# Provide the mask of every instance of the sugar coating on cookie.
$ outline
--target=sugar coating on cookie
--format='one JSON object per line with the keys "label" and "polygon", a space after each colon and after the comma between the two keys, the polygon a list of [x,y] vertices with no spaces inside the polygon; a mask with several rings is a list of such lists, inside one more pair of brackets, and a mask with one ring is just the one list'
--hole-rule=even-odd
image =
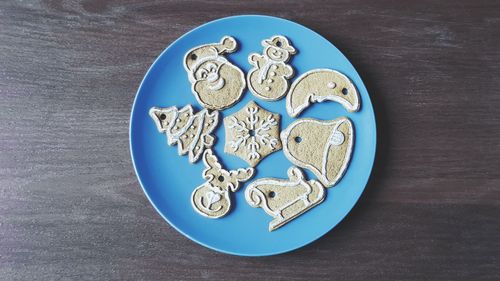
{"label": "sugar coating on cookie", "polygon": [[154,107],[150,109],[149,114],[153,120],[159,132],[166,134],[168,145],[177,145],[179,155],[184,155],[188,153],[190,163],[197,162],[205,149],[210,148],[214,144],[215,138],[211,134],[218,123],[218,119],[219,115],[217,111],[210,113],[205,109],[198,112],[194,113],[191,105],[187,105],[179,110],[176,106],[165,108]]}
{"label": "sugar coating on cookie", "polygon": [[184,67],[188,75],[189,80],[192,86],[192,91],[199,103],[207,109],[218,110],[224,109],[232,106],[240,99],[246,86],[245,76],[241,69],[230,62],[224,55],[236,51],[237,47],[237,41],[232,37],[228,36],[224,36],[219,43],[214,43],[198,46],[188,51],[184,58]]}
{"label": "sugar coating on cookie", "polygon": [[284,154],[291,162],[300,167],[308,169],[327,187],[333,186],[338,182],[345,172],[350,160],[352,152],[354,140],[354,131],[352,123],[347,117],[341,117],[334,120],[324,121],[307,118],[298,120],[289,125],[281,134]]}
{"label": "sugar coating on cookie", "polygon": [[290,65],[286,64],[296,52],[295,48],[292,46],[287,38],[280,35],[278,35],[262,41],[262,45],[264,49],[262,54],[253,53],[249,55],[248,59],[253,68],[248,72],[247,79],[247,83],[250,90],[255,96],[265,100],[278,100],[284,97],[289,87],[289,80],[294,74],[294,70]]}
{"label": "sugar coating on cookie", "polygon": [[279,134],[280,114],[269,112],[252,101],[239,111],[229,116],[224,118],[224,123],[226,138],[224,151],[239,157],[244,160],[254,168],[263,158],[270,154],[281,149],[282,145],[280,139]]}
{"label": "sugar coating on cookie", "polygon": [[350,112],[358,111],[360,107],[360,101],[358,92],[354,84],[343,74],[337,71],[329,69],[316,69],[307,72],[298,77],[292,84],[286,98],[286,109],[288,114],[292,117],[296,117],[312,103],[319,103],[325,101],[332,101],[340,103],[344,108]]}
{"label": "sugar coating on cookie", "polygon": [[307,181],[302,171],[296,167],[291,167],[288,171],[289,180],[272,178],[264,178],[253,181],[245,190],[245,200],[254,208],[260,207],[269,215],[274,219],[269,224],[269,231],[273,231],[289,222],[320,203],[324,200],[326,193],[322,184],[315,180],[311,180]]}
{"label": "sugar coating on cookie", "polygon": [[210,218],[219,218],[224,216],[231,210],[231,201],[230,192],[234,192],[238,190],[241,183],[246,181],[252,177],[254,173],[254,169],[250,168],[233,170],[229,171],[223,168],[210,148],[203,153],[203,162],[206,167],[201,176],[205,179],[205,182],[196,188],[191,195],[191,202],[195,211],[201,215]]}

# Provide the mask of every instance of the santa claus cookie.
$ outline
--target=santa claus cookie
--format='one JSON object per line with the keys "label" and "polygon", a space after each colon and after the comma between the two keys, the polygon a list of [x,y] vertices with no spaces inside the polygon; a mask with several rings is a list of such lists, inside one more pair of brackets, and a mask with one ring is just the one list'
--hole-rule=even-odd
{"label": "santa claus cookie", "polygon": [[297,120],[288,126],[281,134],[283,145],[284,154],[291,162],[300,167],[308,169],[314,173],[317,177],[326,187],[330,187],[336,184],[343,175],[350,161],[354,139],[354,132],[352,123],[347,117],[341,117],[335,120],[325,121],[307,118]]}
{"label": "santa claus cookie", "polygon": [[241,97],[246,86],[244,73],[236,66],[229,62],[223,55],[234,52],[237,48],[237,41],[232,37],[228,36],[224,36],[219,43],[208,44],[196,47],[192,49],[185,55],[184,62],[184,66],[187,72],[189,80],[192,85],[192,91],[199,103],[207,109],[218,110],[224,109],[229,107],[236,103]]}
{"label": "santa claus cookie", "polygon": [[265,100],[277,100],[283,98],[287,91],[289,86],[289,80],[294,74],[293,68],[287,64],[292,55],[296,53],[295,48],[291,45],[286,37],[282,36],[274,36],[261,42],[264,49],[262,55],[254,53],[250,54],[249,58],[249,62],[253,67],[247,75],[247,80],[248,86],[251,92],[258,97]]}
{"label": "santa claus cookie", "polygon": [[286,99],[286,107],[288,114],[292,117],[296,117],[312,103],[327,101],[332,101],[340,103],[346,109],[350,112],[358,111],[360,107],[360,101],[358,93],[353,83],[344,75],[338,71],[327,69],[316,69],[305,73],[296,79],[291,86]]}
{"label": "santa claus cookie", "polygon": [[209,218],[219,218],[227,214],[231,207],[231,203],[230,192],[234,192],[238,190],[241,182],[244,182],[251,178],[254,172],[253,168],[240,169],[228,171],[222,167],[217,158],[210,148],[203,153],[203,161],[206,168],[203,172],[202,176],[206,181],[194,190],[191,197],[192,207],[200,214]]}
{"label": "santa claus cookie", "polygon": [[313,180],[307,181],[302,171],[296,167],[291,167],[288,171],[289,180],[270,178],[265,178],[259,179],[251,183],[245,190],[245,197],[247,202],[253,207],[260,207],[269,215],[274,218],[269,224],[269,231],[272,231],[282,226],[322,202],[326,194],[323,186],[320,182]]}
{"label": "santa claus cookie", "polygon": [[179,110],[175,106],[166,108],[162,108],[154,107],[150,109],[149,114],[155,123],[159,132],[166,134],[169,145],[177,145],[179,155],[184,155],[189,152],[189,162],[193,163],[197,161],[205,149],[212,147],[214,141],[214,137],[210,135],[218,123],[218,112],[216,111],[209,113],[208,110],[204,109],[195,114],[191,105],[187,105]]}

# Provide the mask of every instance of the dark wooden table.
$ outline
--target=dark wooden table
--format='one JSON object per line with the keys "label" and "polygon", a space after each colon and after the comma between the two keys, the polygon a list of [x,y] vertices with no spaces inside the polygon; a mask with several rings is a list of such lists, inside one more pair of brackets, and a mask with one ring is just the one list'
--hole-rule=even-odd
{"label": "dark wooden table", "polygon": [[[0,1],[0,280],[265,280],[500,280],[500,3],[496,1],[332,1],[300,1],[290,4],[279,1],[254,2],[250,1],[206,3],[202,1],[50,1]],[[291,253],[271,257],[249,258],[230,256],[204,248],[184,237],[162,220],[146,199],[136,179],[131,163],[128,140],[129,115],[136,90],[146,70],[163,49],[182,34],[207,21],[235,14],[268,14],[290,19],[316,30],[342,50],[357,68],[364,80],[374,103],[379,129],[379,143],[375,171],[360,202],[341,224],[317,242]]]}

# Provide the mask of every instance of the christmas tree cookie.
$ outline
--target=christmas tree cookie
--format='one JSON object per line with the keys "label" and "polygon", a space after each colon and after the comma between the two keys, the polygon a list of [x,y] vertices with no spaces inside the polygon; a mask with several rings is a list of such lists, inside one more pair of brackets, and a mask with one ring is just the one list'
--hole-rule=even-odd
{"label": "christmas tree cookie", "polygon": [[169,145],[177,145],[179,155],[184,155],[189,152],[189,163],[197,162],[205,149],[212,147],[215,139],[211,134],[218,122],[218,111],[210,113],[205,108],[195,114],[191,105],[186,105],[180,110],[174,106],[166,108],[162,108],[154,107],[150,109],[149,114],[155,123],[160,133],[165,133],[167,137],[167,141]]}

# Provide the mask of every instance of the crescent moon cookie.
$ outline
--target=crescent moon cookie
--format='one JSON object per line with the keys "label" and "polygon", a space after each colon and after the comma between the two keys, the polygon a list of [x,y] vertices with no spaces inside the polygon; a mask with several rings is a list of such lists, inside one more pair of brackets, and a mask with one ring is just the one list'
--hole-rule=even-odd
{"label": "crescent moon cookie", "polygon": [[335,185],[343,175],[349,163],[353,149],[354,135],[353,125],[349,119],[345,117],[341,117],[335,120],[325,121],[307,118],[298,120],[289,125],[281,134],[284,154],[291,162],[300,167],[308,169],[315,174],[325,187],[330,187]]}
{"label": "crescent moon cookie", "polygon": [[208,44],[196,47],[188,51],[184,58],[184,66],[192,86],[192,91],[198,101],[203,107],[213,110],[221,110],[232,106],[241,98],[246,86],[245,77],[243,71],[226,59],[223,55],[236,51],[237,47],[237,41],[232,37],[228,36],[224,36],[219,43]]}
{"label": "crescent moon cookie", "polygon": [[210,218],[219,218],[227,214],[231,208],[231,203],[230,192],[234,192],[239,189],[240,183],[245,182],[253,176],[254,172],[253,168],[240,169],[227,171],[222,166],[210,148],[203,153],[203,161],[206,168],[203,172],[202,175],[205,180],[205,182],[196,188],[193,192],[191,198],[193,209],[201,215]]}
{"label": "crescent moon cookie", "polygon": [[294,70],[290,65],[286,64],[289,60],[296,52],[295,48],[291,45],[286,37],[278,35],[262,41],[262,45],[264,48],[262,55],[255,53],[250,54],[248,58],[249,62],[253,67],[249,72],[247,76],[247,83],[250,90],[254,95],[262,99],[271,101],[280,99],[284,97],[289,87],[289,79],[294,75]]}
{"label": "crescent moon cookie", "polygon": [[291,86],[286,99],[286,110],[291,117],[296,117],[312,103],[327,101],[332,101],[340,103],[344,108],[350,112],[358,111],[360,107],[360,100],[358,92],[354,84],[343,74],[337,71],[328,69],[315,69],[305,73],[296,79]]}
{"label": "crescent moon cookie", "polygon": [[166,108],[162,108],[154,107],[150,109],[149,114],[156,125],[159,132],[166,134],[168,145],[178,145],[178,155],[184,155],[189,152],[189,163],[197,162],[205,149],[210,148],[214,144],[215,138],[211,134],[217,125],[219,115],[217,111],[210,113],[206,108],[194,114],[192,105],[186,105],[180,110],[174,106]]}
{"label": "crescent moon cookie", "polygon": [[320,203],[324,200],[326,193],[322,184],[315,180],[311,180],[307,181],[302,171],[296,167],[291,167],[288,171],[288,180],[283,179],[267,178],[258,179],[250,184],[245,191],[245,197],[247,202],[253,207],[260,207],[269,215],[274,218],[269,224],[269,231],[272,231],[284,225]]}

